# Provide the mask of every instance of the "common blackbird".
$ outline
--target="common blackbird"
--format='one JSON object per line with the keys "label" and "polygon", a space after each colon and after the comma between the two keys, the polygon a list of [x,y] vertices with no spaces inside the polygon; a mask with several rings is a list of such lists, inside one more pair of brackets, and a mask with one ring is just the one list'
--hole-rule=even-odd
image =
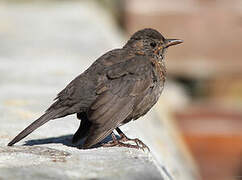
{"label": "common blackbird", "polygon": [[[107,136],[112,133],[113,141],[107,144],[107,146],[122,146],[140,148],[146,147],[139,139],[128,139],[118,127],[138,118],[146,114],[158,100],[164,87],[164,83],[166,78],[166,69],[164,61],[165,50],[170,46],[182,43],[182,40],[174,39],[166,39],[157,31],[151,28],[147,28],[138,31],[132,35],[126,44],[122,48],[109,51],[96,60],[89,68],[69,83],[57,96],[54,103],[47,109],[43,115],[27,127],[10,142],[9,141],[8,147],[13,145],[50,120],[59,118],[76,113],[77,118],[81,120],[80,125],[73,137],[72,142],[76,143],[81,139],[86,137],[83,148],[89,148],[103,140]],[[114,128],[122,138],[117,140],[113,133]],[[122,142],[135,140],[136,145],[128,144]]]}

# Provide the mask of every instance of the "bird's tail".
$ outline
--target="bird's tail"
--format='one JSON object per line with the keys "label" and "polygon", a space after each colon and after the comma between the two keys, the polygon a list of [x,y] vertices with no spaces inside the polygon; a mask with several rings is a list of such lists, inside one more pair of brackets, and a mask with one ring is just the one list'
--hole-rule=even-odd
{"label": "bird's tail", "polygon": [[11,146],[18,142],[24,138],[36,129],[38,128],[50,120],[56,118],[56,114],[57,116],[60,112],[58,109],[57,111],[53,111],[47,112],[44,114],[39,118],[32,123],[26,128],[15,137],[12,141],[8,143],[8,146]]}

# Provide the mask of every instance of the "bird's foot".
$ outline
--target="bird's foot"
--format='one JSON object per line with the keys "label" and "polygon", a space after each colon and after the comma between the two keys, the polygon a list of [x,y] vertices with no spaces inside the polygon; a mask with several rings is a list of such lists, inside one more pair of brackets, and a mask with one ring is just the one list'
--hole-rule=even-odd
{"label": "bird's foot", "polygon": [[[116,132],[118,132],[121,138],[119,139],[118,140],[113,132],[111,135],[113,140],[107,143],[102,145],[104,147],[116,147],[114,146],[121,147],[125,147],[129,148],[142,149],[144,152],[146,148],[149,152],[150,150],[142,141],[137,138],[133,139],[131,139],[124,135],[120,129]],[[135,144],[135,145],[128,143],[123,143],[125,142],[129,142],[127,141],[134,142]]]}
{"label": "bird's foot", "polygon": [[[120,137],[122,138],[118,141],[123,144],[132,146],[134,148],[138,149],[142,149],[144,152],[146,148],[149,152],[150,151],[149,147],[140,140],[137,138],[131,139],[126,137],[124,138]],[[132,142],[133,142],[137,145],[127,144],[123,142],[129,142],[127,141]]]}
{"label": "bird's foot", "polygon": [[146,148],[149,152],[150,151],[149,147],[140,140],[137,138],[132,139],[127,137],[119,128],[116,128],[116,130],[120,136],[121,137],[119,141],[121,142],[125,142],[130,141],[135,143],[136,145],[134,146],[139,147],[136,149],[142,149],[144,151]]}
{"label": "bird's foot", "polygon": [[111,141],[107,143],[102,145],[104,147],[125,147],[130,148],[141,149],[141,147],[137,145],[128,144],[121,142],[117,140],[118,141]]}

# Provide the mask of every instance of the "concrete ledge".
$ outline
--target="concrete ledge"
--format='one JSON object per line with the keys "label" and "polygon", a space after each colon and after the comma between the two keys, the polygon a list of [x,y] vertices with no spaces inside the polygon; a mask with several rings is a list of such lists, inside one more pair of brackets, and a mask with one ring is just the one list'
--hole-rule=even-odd
{"label": "concrete ledge", "polygon": [[36,146],[26,146],[4,147],[0,147],[0,179],[16,179],[20,178],[25,180],[32,179],[99,179],[122,179],[126,180],[145,179],[149,179],[154,180],[163,179],[159,171],[152,160],[152,156],[141,151],[127,148],[102,148],[86,150],[81,150],[74,148],[52,145],[54,147]]}

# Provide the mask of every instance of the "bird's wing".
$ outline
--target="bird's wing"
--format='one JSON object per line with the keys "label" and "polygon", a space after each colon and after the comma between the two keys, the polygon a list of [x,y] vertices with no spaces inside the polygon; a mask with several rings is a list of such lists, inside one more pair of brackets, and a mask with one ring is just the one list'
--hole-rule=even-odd
{"label": "bird's wing", "polygon": [[108,80],[102,84],[98,87],[96,92],[98,96],[97,98],[91,106],[88,113],[88,118],[92,125],[85,143],[84,144],[84,148],[88,148],[104,139],[108,135],[126,119],[128,118],[132,118],[132,113],[134,109],[138,99],[142,98],[154,84],[154,74],[152,64],[147,58],[143,57],[136,57],[127,61],[112,65],[106,73]]}
{"label": "bird's wing", "polygon": [[47,112],[55,110],[66,106],[66,110],[59,114],[59,118],[70,114],[77,113],[84,111],[85,108],[86,110],[95,99],[95,92],[96,86],[93,82],[89,77],[89,76],[83,73],[84,74],[82,74],[78,76],[73,80],[59,93],[55,99],[56,101],[45,111]]}

